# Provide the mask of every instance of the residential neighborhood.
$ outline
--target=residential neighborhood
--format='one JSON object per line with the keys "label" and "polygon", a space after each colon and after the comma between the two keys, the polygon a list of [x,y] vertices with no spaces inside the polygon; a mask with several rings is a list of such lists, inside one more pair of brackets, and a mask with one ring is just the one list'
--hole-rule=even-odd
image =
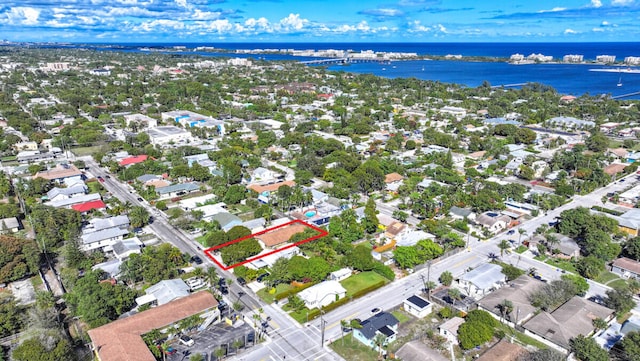
{"label": "residential neighborhood", "polygon": [[35,360],[31,355],[50,352],[58,360],[473,360],[632,360],[640,343],[640,228],[639,115],[636,101],[583,96],[567,101],[561,93],[537,83],[511,89],[484,86],[470,88],[414,79],[377,77],[290,62],[173,56],[163,53],[69,51],[61,64],[56,49],[18,48],[0,54],[6,66],[0,68],[0,245],[0,359]]}

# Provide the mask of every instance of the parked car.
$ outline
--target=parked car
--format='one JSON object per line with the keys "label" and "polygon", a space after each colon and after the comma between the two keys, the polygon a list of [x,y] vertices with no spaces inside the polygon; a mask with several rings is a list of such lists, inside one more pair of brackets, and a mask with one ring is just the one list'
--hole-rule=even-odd
{"label": "parked car", "polygon": [[260,282],[262,282],[266,277],[270,275],[270,273],[264,273],[262,274],[257,277],[257,281]]}
{"label": "parked car", "polygon": [[203,263],[203,261],[199,256],[195,255],[191,257],[191,262],[196,264],[199,265]]}
{"label": "parked car", "polygon": [[380,310],[382,309],[375,307],[377,308],[372,309],[371,312],[371,313],[376,314],[382,311]]}
{"label": "parked car", "polygon": [[179,338],[180,343],[181,343],[184,345],[189,347],[194,345],[195,343],[195,342],[192,338],[187,335],[181,335]]}
{"label": "parked car", "polygon": [[508,231],[507,234],[508,235],[513,235],[515,232],[516,231],[512,229]]}
{"label": "parked car", "polygon": [[103,177],[99,176],[98,179],[101,183],[104,183],[105,181]]}
{"label": "parked car", "polygon": [[172,348],[174,347],[170,347],[165,350],[165,354],[170,355],[176,354],[177,353],[177,349]]}
{"label": "parked car", "polygon": [[238,284],[242,285],[240,286],[245,286],[246,284],[246,280],[244,278],[240,277],[238,277],[237,280]]}

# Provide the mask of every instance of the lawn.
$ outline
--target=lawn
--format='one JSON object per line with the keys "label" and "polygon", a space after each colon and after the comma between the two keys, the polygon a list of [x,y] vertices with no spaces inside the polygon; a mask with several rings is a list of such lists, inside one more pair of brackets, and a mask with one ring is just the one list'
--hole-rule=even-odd
{"label": "lawn", "polygon": [[397,310],[392,312],[391,312],[398,320],[400,324],[404,323],[411,320],[412,317],[407,313],[401,310]]}
{"label": "lawn", "polygon": [[351,361],[369,361],[376,360],[379,354],[370,347],[366,346],[355,339],[350,332],[348,335],[331,343],[330,346],[333,350],[345,359]]}
{"label": "lawn", "polygon": [[619,278],[616,274],[606,271],[602,271],[598,276],[595,280],[595,281],[606,285],[609,282],[615,280]]}
{"label": "lawn", "polygon": [[615,289],[625,288],[627,285],[627,281],[623,279],[617,279],[608,283],[607,286],[608,286]]}
{"label": "lawn", "polygon": [[518,246],[515,250],[516,253],[521,254],[527,251],[529,249],[525,246],[522,245]]}
{"label": "lawn", "polygon": [[93,182],[88,182],[86,183],[88,188],[89,188],[90,193],[98,193],[102,194],[106,191],[105,190],[99,182],[95,181]]}
{"label": "lawn", "polygon": [[357,292],[366,288],[374,285],[380,282],[387,282],[387,279],[375,272],[371,271],[363,272],[351,276],[344,280],[340,282],[347,291],[346,295],[347,297],[352,296]]}
{"label": "lawn", "polygon": [[539,349],[548,349],[549,347],[545,344],[537,340],[518,331],[517,331],[505,324],[500,323],[500,324],[497,328],[505,332],[505,335],[509,336],[510,335],[514,336],[519,342],[524,344],[533,346]]}
{"label": "lawn", "polygon": [[80,147],[74,148],[72,149],[72,153],[79,157],[84,156],[91,155],[100,151],[102,147],[102,145],[95,145],[97,146]]}
{"label": "lawn", "polygon": [[544,262],[546,263],[553,266],[573,273],[577,273],[577,272],[573,263],[569,261],[560,259],[553,258],[549,258]]}
{"label": "lawn", "polygon": [[264,302],[269,303],[269,304],[274,302],[275,300],[276,295],[287,291],[293,289],[293,288],[294,287],[289,284],[281,283],[276,286],[276,291],[273,295],[269,293],[269,288],[267,287],[260,289],[257,293],[257,294]]}

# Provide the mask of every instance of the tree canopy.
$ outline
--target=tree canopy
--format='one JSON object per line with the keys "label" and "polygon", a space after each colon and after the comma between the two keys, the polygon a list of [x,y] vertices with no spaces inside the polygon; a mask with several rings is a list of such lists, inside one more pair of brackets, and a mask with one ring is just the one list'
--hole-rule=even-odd
{"label": "tree canopy", "polygon": [[40,263],[40,252],[36,243],[34,240],[24,239],[11,236],[0,235],[0,283],[8,282],[18,280],[37,273]]}

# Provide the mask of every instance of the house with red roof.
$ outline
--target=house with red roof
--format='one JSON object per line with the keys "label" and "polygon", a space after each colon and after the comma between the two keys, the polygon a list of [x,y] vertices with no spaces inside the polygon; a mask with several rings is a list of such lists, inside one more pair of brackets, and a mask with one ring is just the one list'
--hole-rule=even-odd
{"label": "house with red roof", "polygon": [[72,205],[72,209],[81,213],[85,213],[94,209],[102,209],[106,208],[106,204],[101,200],[93,200],[95,201],[91,201],[83,203]]}
{"label": "house with red roof", "polygon": [[122,159],[119,163],[120,166],[124,166],[125,167],[144,162],[148,159],[148,155],[136,155],[138,156],[133,156]]}

